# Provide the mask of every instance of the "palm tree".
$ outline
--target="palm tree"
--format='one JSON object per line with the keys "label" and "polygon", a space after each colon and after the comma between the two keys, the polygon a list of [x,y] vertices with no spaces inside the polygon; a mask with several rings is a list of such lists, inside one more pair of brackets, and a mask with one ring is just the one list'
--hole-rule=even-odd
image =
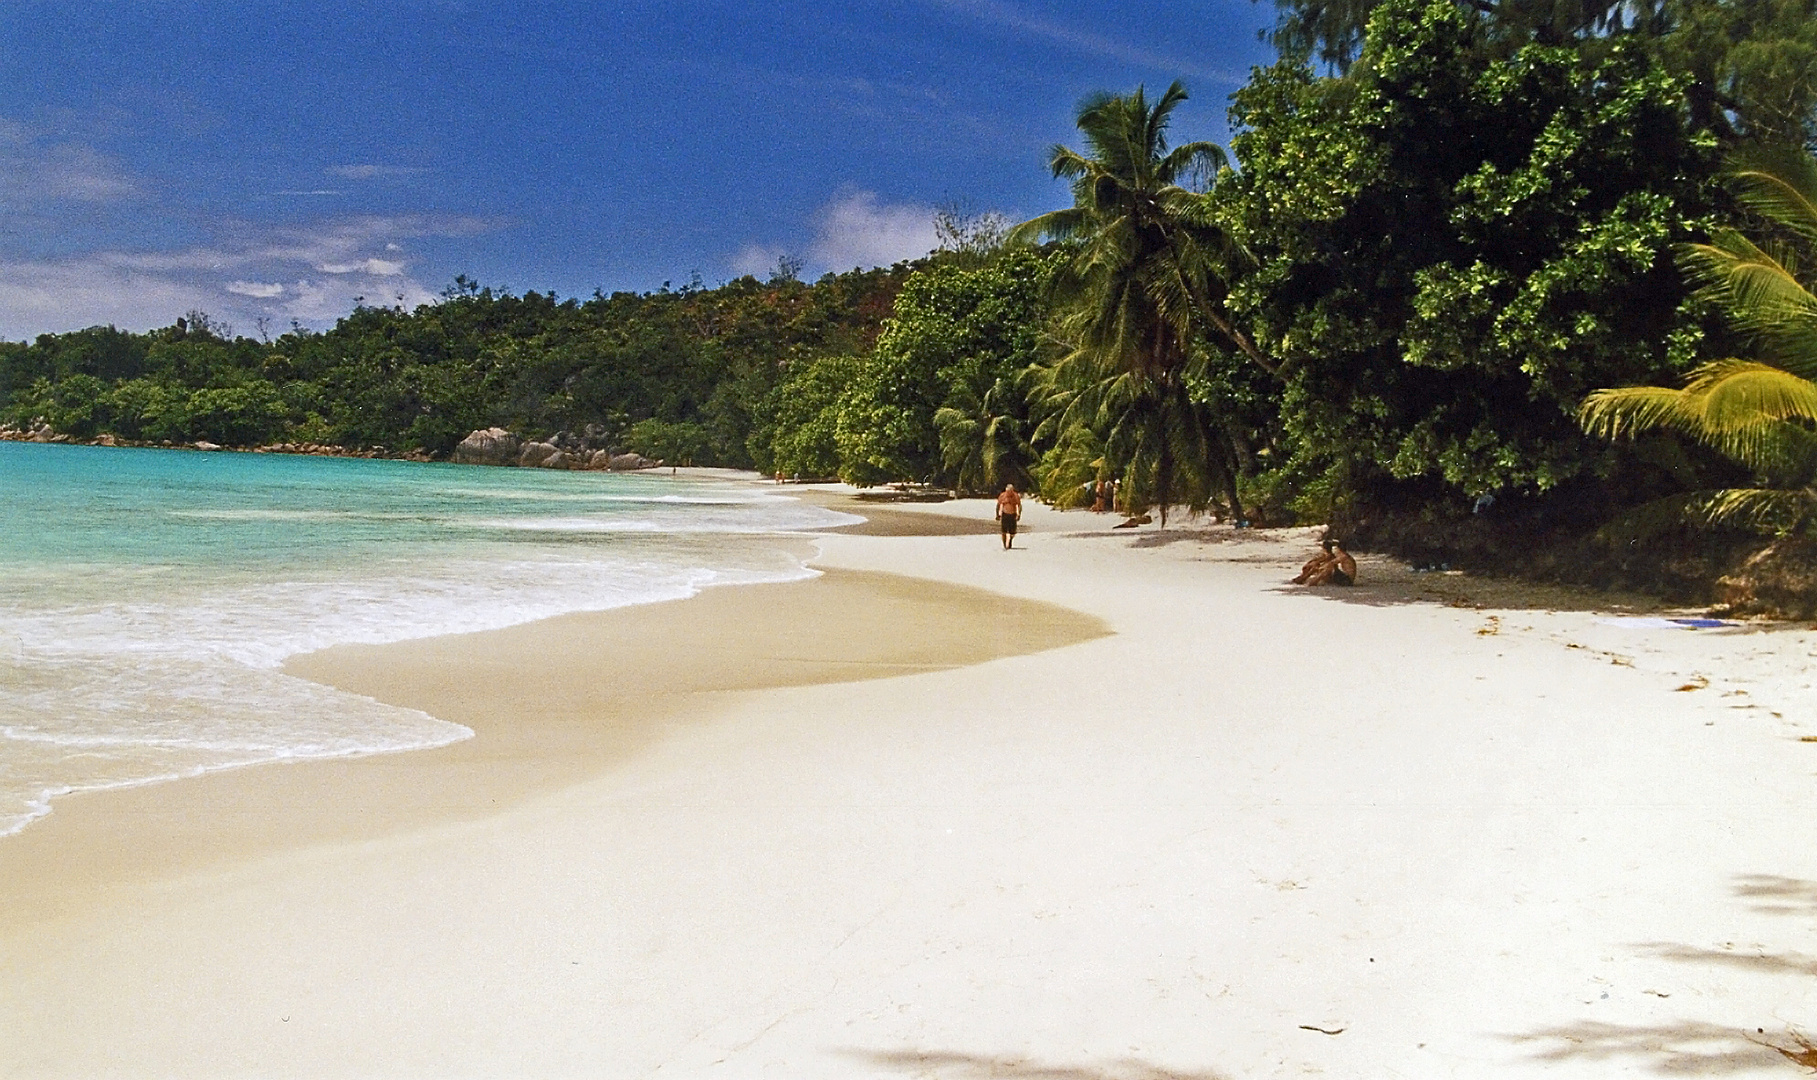
{"label": "palm tree", "polygon": [[1758,245],[1735,229],[1718,229],[1707,244],[1687,245],[1680,252],[1680,265],[1757,349],[1757,359],[1722,359],[1693,369],[1683,388],[1633,387],[1595,391],[1582,404],[1579,417],[1587,431],[1611,438],[1664,428],[1687,434],[1755,472],[1757,486],[1697,492],[1673,500],[1670,509],[1692,524],[1738,525],[1776,533],[1807,531],[1817,516],[1817,383],[1817,299],[1809,286],[1808,256],[1817,250],[1817,162],[1801,151],[1754,151],[1733,173],[1740,202],[1768,223],[1770,236]]}
{"label": "palm tree", "polygon": [[961,492],[996,493],[1006,482],[1027,486],[1028,441],[1024,437],[1025,421],[1012,410],[1021,399],[1008,377],[1000,378],[981,394],[971,387],[961,388],[946,405],[935,412],[933,420],[939,435],[943,466],[953,474],[956,486]]}
{"label": "palm tree", "polygon": [[1275,368],[1224,313],[1225,277],[1242,258],[1239,248],[1211,218],[1203,194],[1182,185],[1196,177],[1210,181],[1227,160],[1222,149],[1210,142],[1191,142],[1169,150],[1166,136],[1171,114],[1188,95],[1177,81],[1151,106],[1142,87],[1129,96],[1097,95],[1083,102],[1076,118],[1089,154],[1056,145],[1050,162],[1055,177],[1071,179],[1075,206],[1033,218],[1011,230],[1009,241],[1023,244],[1045,239],[1077,242],[1076,248],[1055,278],[1055,297],[1062,313],[1055,326],[1069,353],[1053,370],[1047,393],[1051,417],[1094,425],[1108,458],[1136,471],[1124,476],[1135,506],[1152,503],[1165,510],[1182,495],[1197,509],[1209,498],[1192,479],[1215,473],[1240,514],[1233,472],[1212,466],[1226,455],[1206,447],[1229,440],[1204,426],[1210,414],[1192,401],[1187,371],[1207,334],[1214,334],[1269,371]]}
{"label": "palm tree", "polygon": [[1208,326],[1267,371],[1276,368],[1223,313],[1224,276],[1242,257],[1237,245],[1213,220],[1203,194],[1181,185],[1196,178],[1211,183],[1228,158],[1216,144],[1199,140],[1168,150],[1166,135],[1172,113],[1188,96],[1177,80],[1151,107],[1141,86],[1130,96],[1094,95],[1081,104],[1075,121],[1090,150],[1090,156],[1056,144],[1050,162],[1054,177],[1072,180],[1075,206],[1033,218],[1009,231],[1008,243],[1028,243],[1043,239],[1083,242],[1056,280],[1056,290],[1067,305],[1089,315],[1080,344],[1157,373],[1182,361],[1185,344]]}
{"label": "palm tree", "polygon": [[1033,399],[1047,413],[1033,440],[1054,445],[1040,473],[1042,495],[1057,505],[1070,505],[1079,498],[1083,485],[1093,480],[1120,477],[1120,500],[1132,514],[1156,506],[1165,522],[1169,507],[1183,504],[1196,513],[1207,508],[1218,494],[1224,497],[1237,518],[1243,515],[1233,451],[1214,410],[1191,390],[1192,377],[1206,362],[1202,349],[1189,356],[1169,379],[1152,379],[1137,371],[1109,369],[1087,351],[1075,349],[1054,364],[1033,369]]}

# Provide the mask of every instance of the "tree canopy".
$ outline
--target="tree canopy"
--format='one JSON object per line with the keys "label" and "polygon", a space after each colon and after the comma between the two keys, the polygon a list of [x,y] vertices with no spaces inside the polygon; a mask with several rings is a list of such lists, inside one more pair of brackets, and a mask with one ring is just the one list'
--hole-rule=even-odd
{"label": "tree canopy", "polygon": [[[1817,199],[1808,152],[1817,140],[1817,0],[1279,0],[1278,57],[1231,96],[1229,150],[1172,130],[1185,87],[1091,95],[1077,108],[1078,147],[1055,146],[1046,162],[1071,204],[1021,224],[951,206],[935,222],[944,250],[913,263],[802,282],[787,259],[769,279],[575,299],[496,292],[460,278],[440,302],[411,311],[363,306],[322,334],[298,328],[271,341],[240,337],[199,313],[144,335],[102,327],[0,345],[0,418],[84,436],[245,444],[281,439],[443,454],[471,429],[499,425],[536,437],[560,431],[659,457],[866,483],[926,482],[976,494],[1027,482],[1063,506],[1100,480],[1118,480],[1124,509],[1184,507],[1266,522],[1407,520],[1437,530],[1527,522],[1586,533],[1632,506],[1738,486],[1738,467],[1791,491],[1809,486],[1780,454],[1817,425],[1804,412],[1805,322],[1780,318],[1780,307],[1811,303],[1805,274],[1817,228],[1793,212],[1797,198]],[[1734,188],[1725,161],[1780,162]]]}

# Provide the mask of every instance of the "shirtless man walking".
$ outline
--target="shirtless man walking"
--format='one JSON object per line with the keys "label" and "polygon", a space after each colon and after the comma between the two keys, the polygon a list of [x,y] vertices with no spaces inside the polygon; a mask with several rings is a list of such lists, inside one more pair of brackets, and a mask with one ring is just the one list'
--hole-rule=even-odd
{"label": "shirtless man walking", "polygon": [[1004,551],[1011,549],[1021,511],[1022,499],[1013,484],[1008,484],[997,499],[996,508]]}

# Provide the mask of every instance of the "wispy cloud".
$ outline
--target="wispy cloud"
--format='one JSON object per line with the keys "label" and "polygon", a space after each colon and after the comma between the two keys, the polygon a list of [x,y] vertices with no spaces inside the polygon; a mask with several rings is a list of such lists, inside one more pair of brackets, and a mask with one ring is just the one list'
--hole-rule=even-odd
{"label": "wispy cloud", "polygon": [[1161,53],[1096,33],[1077,29],[1025,11],[1003,0],[926,0],[934,6],[1050,42],[1080,54],[1110,59],[1153,70],[1171,77],[1192,76],[1238,86],[1247,80],[1247,75],[1204,66],[1186,59]]}
{"label": "wispy cloud", "polygon": [[472,217],[366,216],[328,221],[305,227],[264,228],[241,224],[221,229],[231,235],[222,243],[165,251],[105,250],[58,259],[0,259],[0,336],[21,337],[106,323],[137,331],[166,324],[190,308],[202,308],[244,328],[262,315],[281,324],[294,320],[319,327],[347,313],[356,302],[411,307],[436,301],[436,293],[412,274],[408,243],[415,238],[474,234],[496,228],[496,223]]}
{"label": "wispy cloud", "polygon": [[73,142],[59,142],[16,122],[0,120],[0,202],[15,210],[59,203],[95,204],[125,201],[139,194],[139,186],[112,158],[87,145]]}
{"label": "wispy cloud", "polygon": [[169,323],[176,315],[192,308],[206,306],[204,292],[181,280],[153,275],[142,275],[90,259],[0,262],[0,335],[17,338],[102,324],[141,329]]}
{"label": "wispy cloud", "polygon": [[966,140],[983,152],[997,152],[1002,146],[1006,119],[999,115],[981,115],[964,106],[950,89],[942,87],[735,63],[715,64],[710,74],[714,80],[734,82],[748,93],[766,95],[780,92],[791,97],[810,96],[819,108],[880,125],[886,125],[949,146],[956,140]]}
{"label": "wispy cloud", "polygon": [[418,167],[371,164],[344,164],[329,167],[325,170],[327,174],[347,179],[359,180],[382,179],[397,179],[421,174],[427,170]]}
{"label": "wispy cloud", "polygon": [[407,264],[400,260],[382,260],[375,257],[346,263],[324,264],[317,267],[322,272],[335,275],[356,274],[365,274],[381,277],[393,277],[402,275]]}

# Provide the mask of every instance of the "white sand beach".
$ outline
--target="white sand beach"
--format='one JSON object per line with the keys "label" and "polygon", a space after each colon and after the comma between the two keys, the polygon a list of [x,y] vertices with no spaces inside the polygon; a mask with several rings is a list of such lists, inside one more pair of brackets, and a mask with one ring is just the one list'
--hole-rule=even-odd
{"label": "white sand beach", "polygon": [[1283,584],[1312,547],[1310,533],[1248,534],[1198,527],[1112,532],[1110,518],[1031,507],[1016,552],[989,536],[987,502],[879,510],[872,529],[823,536],[815,582],[711,590],[693,599],[493,632],[305,656],[291,671],[472,726],[477,738],[435,751],[252,769],[59,801],[53,814],[0,846],[0,1077],[886,1077],[1158,1080],[1162,1078],[1798,1075],[1776,1049],[1817,1026],[1817,742],[1808,627],[1672,630],[1565,607],[1563,595],[1365,563],[1357,589],[1302,590]]}

